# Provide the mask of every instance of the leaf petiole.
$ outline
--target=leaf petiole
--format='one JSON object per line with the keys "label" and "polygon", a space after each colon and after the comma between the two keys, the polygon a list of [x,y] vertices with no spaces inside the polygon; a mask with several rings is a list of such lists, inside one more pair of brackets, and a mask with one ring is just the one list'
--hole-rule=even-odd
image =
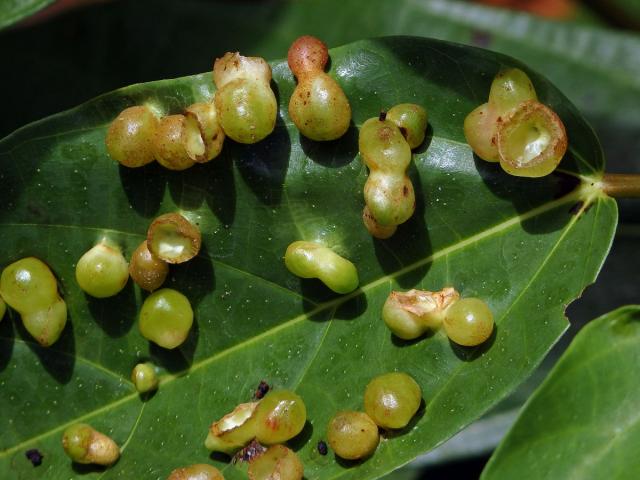
{"label": "leaf petiole", "polygon": [[605,173],[601,181],[601,187],[603,192],[610,197],[619,198],[640,198],[640,174],[621,174]]}

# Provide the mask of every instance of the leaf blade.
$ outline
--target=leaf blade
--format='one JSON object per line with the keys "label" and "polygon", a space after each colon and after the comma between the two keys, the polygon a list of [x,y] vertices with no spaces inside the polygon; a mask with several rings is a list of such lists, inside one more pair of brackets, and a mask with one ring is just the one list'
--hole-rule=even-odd
{"label": "leaf blade", "polygon": [[[533,75],[542,96],[560,111],[573,137],[572,156],[586,158],[586,165],[568,158],[564,173],[531,182],[505,176],[492,165],[476,161],[463,143],[461,118],[486,91],[490,78],[509,58],[443,42],[411,38],[392,38],[358,43],[332,51],[332,70],[351,97],[356,126],[381,109],[410,97],[429,107],[433,131],[429,147],[418,151],[411,173],[420,202],[417,214],[390,242],[374,242],[360,225],[361,191],[366,172],[357,159],[355,128],[338,144],[320,145],[302,141],[286,117],[286,102],[294,83],[283,62],[273,64],[282,116],[272,137],[253,147],[226,144],[221,161],[179,173],[163,171],[155,164],[138,171],[117,167],[105,154],[103,140],[107,121],[128,104],[150,102],[170,113],[211,94],[209,74],[130,87],[104,96],[77,109],[26,128],[0,142],[5,157],[2,228],[7,241],[2,262],[27,254],[42,256],[52,265],[71,303],[72,332],[52,353],[74,346],[75,353],[127,378],[135,360],[150,356],[166,369],[158,394],[142,405],[135,395],[104,395],[102,409],[92,409],[81,389],[59,382],[76,403],[55,421],[27,419],[17,408],[0,414],[0,425],[16,415],[30,430],[3,437],[0,470],[34,474],[19,450],[34,445],[52,453],[44,473],[54,478],[69,471],[69,463],[60,451],[58,434],[65,424],[77,418],[89,419],[127,447],[117,465],[101,474],[107,479],[129,474],[164,476],[179,464],[205,460],[203,441],[209,422],[248,398],[260,380],[297,389],[306,400],[311,423],[295,445],[304,459],[308,478],[376,478],[445,440],[507,394],[532,370],[567,326],[561,311],[594,278],[608,250],[616,223],[616,204],[581,179],[587,174],[598,175],[603,162],[597,140],[572,105],[543,78]],[[133,323],[142,298],[131,286],[114,300],[98,301],[83,296],[73,281],[73,263],[106,229],[129,253],[138,245],[152,216],[179,208],[201,225],[205,249],[194,261],[174,269],[168,284],[184,291],[194,304],[198,327],[177,353],[146,346]],[[371,376],[400,366],[416,376],[425,391],[426,409],[413,429],[383,444],[374,458],[352,469],[314,453],[315,442],[324,435],[325,423],[337,408],[361,408],[361,392]],[[394,344],[378,313],[390,289],[417,287],[433,289],[452,283],[464,294],[487,298],[499,319],[498,336],[491,348],[468,351],[452,347],[442,333],[418,343]],[[323,240],[359,265],[363,289],[345,297],[330,296],[320,285],[291,277],[280,260],[287,244],[298,238]],[[537,322],[548,322],[543,335],[532,335],[526,321],[541,293],[551,296],[550,307],[537,309]],[[593,248],[593,257],[578,266],[566,260],[576,248]],[[510,344],[518,331],[532,337],[519,353]],[[487,372],[492,364],[500,365],[493,379]],[[470,66],[465,78],[460,78],[460,65]],[[227,467],[228,478],[238,478],[239,472]],[[42,370],[32,369],[33,376],[47,378]],[[569,211],[580,200],[579,216]],[[16,358],[8,358],[10,368],[16,369]],[[477,378],[472,389],[466,387],[471,377]],[[77,375],[76,364],[65,375]],[[47,397],[35,408],[47,408]]]}

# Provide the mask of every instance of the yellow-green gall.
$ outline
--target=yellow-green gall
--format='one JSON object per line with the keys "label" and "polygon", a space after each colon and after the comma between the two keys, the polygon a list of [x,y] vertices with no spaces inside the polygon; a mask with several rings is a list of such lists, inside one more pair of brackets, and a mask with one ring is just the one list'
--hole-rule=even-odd
{"label": "yellow-green gall", "polygon": [[0,280],[0,294],[5,302],[12,308],[22,314],[40,310],[47,308],[59,298],[56,278],[45,263],[34,257],[26,257],[11,264],[3,270]]}
{"label": "yellow-green gall", "polygon": [[214,99],[220,123],[226,135],[239,143],[252,144],[262,140],[272,132],[275,126],[278,109],[275,95],[270,85],[271,77],[271,68],[265,60],[259,57],[246,57],[236,53],[227,52],[222,58],[216,59],[213,70],[214,82],[217,88]]}
{"label": "yellow-green gall", "polygon": [[146,393],[157,389],[159,384],[159,380],[156,367],[152,362],[145,362],[144,363],[140,363],[135,366],[132,372],[131,379],[136,389],[140,393]]}
{"label": "yellow-green gall", "polygon": [[313,140],[322,141],[334,140],[345,134],[349,127],[351,119],[351,109],[347,98],[339,84],[324,71],[328,58],[328,50],[326,45],[318,39],[307,35],[298,38],[291,46],[288,53],[288,64],[292,72],[297,77],[298,83],[289,101],[289,115],[296,126],[304,136]]}
{"label": "yellow-green gall", "polygon": [[48,347],[58,340],[67,322],[67,307],[65,301],[59,296],[55,277],[47,265],[39,259],[32,257],[27,257],[13,263],[5,268],[0,279],[0,294],[5,302],[20,314],[25,328],[41,346]]}
{"label": "yellow-green gall", "polygon": [[[369,170],[369,176],[365,184],[364,193],[366,208],[363,220],[368,230],[377,238],[387,238],[395,232],[394,227],[407,221],[414,213],[416,204],[414,188],[406,172],[411,162],[411,148],[397,124],[387,118],[384,111],[379,117],[368,119],[361,128],[359,136],[359,147],[362,158]],[[411,137],[424,136],[424,132],[414,131]],[[419,122],[410,121],[412,129]]]}
{"label": "yellow-green gall", "polygon": [[380,427],[391,429],[398,429],[406,427],[418,410],[422,400],[422,392],[420,387],[413,378],[404,373],[394,372],[377,376],[367,384],[364,396],[364,406],[367,414]]}
{"label": "yellow-green gall", "polygon": [[454,342],[460,345],[469,347],[478,345],[484,342],[491,336],[494,326],[493,314],[487,304],[483,300],[471,297],[461,299],[449,307],[445,313],[443,324],[448,337]]}
{"label": "yellow-green gall", "polygon": [[316,278],[320,280],[328,287],[336,293],[345,294],[357,289],[359,281],[357,270],[353,263],[339,255],[329,248],[314,242],[302,241],[297,241],[290,244],[286,251],[284,259],[287,269],[293,274],[303,278]]}
{"label": "yellow-green gall", "polygon": [[302,480],[304,473],[304,468],[302,463],[296,453],[283,445],[273,445],[262,454],[250,460],[248,471],[249,480]]}
{"label": "yellow-green gall", "polygon": [[304,427],[306,420],[306,408],[303,399],[293,392],[288,390],[271,390],[267,394],[259,403],[255,412],[255,435],[258,441],[264,445],[271,445],[285,442],[299,434]]}
{"label": "yellow-green gall", "polygon": [[155,114],[147,106],[135,106],[123,110],[111,124],[106,136],[106,145],[109,155],[121,164],[127,167],[140,167],[154,161],[153,139],[159,122]]}
{"label": "yellow-green gall", "polygon": [[568,146],[567,134],[562,121],[554,111],[539,102],[534,87],[527,75],[521,70],[513,68],[500,71],[492,82],[488,102],[474,109],[466,118],[464,124],[464,131],[467,141],[475,154],[486,161],[499,162],[502,168],[511,175],[527,177],[539,177],[547,175],[555,169],[563,157]]}
{"label": "yellow-green gall", "polygon": [[459,299],[459,295],[457,291],[449,286],[440,291],[434,292],[414,289],[404,292],[392,291],[383,305],[382,316],[388,328],[397,336],[402,339],[409,340],[417,338],[429,330],[438,329],[441,325],[447,308]]}
{"label": "yellow-green gall", "polygon": [[201,234],[199,228],[184,217],[177,213],[168,213],[158,217],[150,224],[147,234],[147,247],[152,254],[161,260],[171,264],[182,263],[191,259],[197,255],[201,246]]}
{"label": "yellow-green gall", "polygon": [[397,229],[397,225],[392,225],[384,226],[379,224],[369,209],[369,207],[365,205],[362,216],[364,225],[371,236],[380,239],[386,239],[391,237],[395,233]]}
{"label": "yellow-green gall", "polygon": [[192,152],[192,157],[196,163],[204,163],[216,158],[221,152],[225,138],[225,134],[219,122],[215,104],[212,102],[200,102],[191,105],[186,109],[184,114],[187,119],[191,118],[195,120],[199,128],[200,138],[194,135],[188,137],[191,143],[187,150]]}
{"label": "yellow-green gall", "polygon": [[48,347],[57,341],[61,335],[67,321],[67,307],[66,302],[61,298],[59,298],[47,307],[35,311],[31,311],[21,315],[24,327],[41,346]]}
{"label": "yellow-green gall", "polygon": [[184,170],[194,165],[196,157],[205,155],[205,146],[200,134],[197,119],[179,114],[163,117],[160,122],[156,130],[153,143],[154,147],[154,155],[158,162],[164,167],[171,170]]}
{"label": "yellow-green gall", "polygon": [[90,249],[80,258],[76,266],[75,274],[77,282],[81,289],[91,296],[98,298],[105,298],[113,296],[120,292],[125,286],[128,280],[129,274],[128,270],[129,266],[119,247],[105,242],[101,242]]}
{"label": "yellow-green gall", "polygon": [[129,274],[135,283],[139,285],[143,289],[151,292],[158,289],[164,282],[169,272],[169,268],[168,264],[151,253],[147,246],[147,241],[145,240],[138,246],[132,255],[129,267]]}
{"label": "yellow-green gall", "polygon": [[506,119],[497,132],[497,141],[501,167],[508,173],[515,176],[532,177],[539,177],[547,175],[554,171],[563,157],[568,147],[568,141],[564,125],[556,113],[541,103],[533,101],[522,102]]}
{"label": "yellow-green gall", "polygon": [[171,349],[175,348],[182,344],[186,339],[193,323],[193,311],[188,299],[181,293],[172,289],[164,288],[150,294],[144,302],[140,312],[139,321],[139,330],[145,338],[164,348]]}
{"label": "yellow-green gall", "polygon": [[189,466],[176,469],[172,471],[167,480],[224,480],[223,476],[218,469],[210,465],[204,464],[195,464]]}
{"label": "yellow-green gall", "polygon": [[109,437],[97,431],[87,424],[81,423],[77,423],[67,428],[64,433],[62,439],[62,443],[65,453],[75,462],[83,464],[94,464],[106,466],[110,466],[116,462],[120,455],[120,450],[117,444]]}
{"label": "yellow-green gall", "polygon": [[233,411],[225,415],[219,420],[212,423],[205,441],[205,447],[212,451],[232,454],[243,447],[252,440],[256,436],[255,419],[255,412],[259,402],[250,402],[237,405]]}
{"label": "yellow-green gall", "polygon": [[414,149],[424,142],[428,120],[427,112],[424,108],[416,104],[405,103],[399,104],[391,108],[387,113],[386,118],[396,124],[405,138],[411,149]]}
{"label": "yellow-green gall", "polygon": [[379,442],[378,426],[374,422],[366,413],[354,411],[343,411],[336,414],[330,421],[327,428],[327,439],[330,446],[337,456],[349,460],[356,460],[368,457],[375,451]]}

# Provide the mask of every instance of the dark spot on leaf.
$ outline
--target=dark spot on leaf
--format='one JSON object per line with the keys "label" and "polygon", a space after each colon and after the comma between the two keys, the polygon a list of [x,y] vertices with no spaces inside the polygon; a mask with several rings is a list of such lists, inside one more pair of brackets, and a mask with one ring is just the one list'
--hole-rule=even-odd
{"label": "dark spot on leaf", "polygon": [[322,440],[320,440],[317,445],[317,449],[319,454],[325,456],[323,455],[327,455],[328,451],[328,447],[326,443]]}
{"label": "dark spot on leaf", "polygon": [[27,451],[26,451],[25,455],[27,459],[31,462],[34,467],[40,466],[42,464],[43,456],[38,449],[31,449]]}
{"label": "dark spot on leaf", "polygon": [[261,399],[267,394],[270,389],[270,387],[267,382],[263,381],[261,381],[258,386],[254,394],[255,399]]}
{"label": "dark spot on leaf", "polygon": [[407,185],[403,186],[403,196],[405,197],[409,196],[408,195],[409,190],[407,186],[405,186]]}

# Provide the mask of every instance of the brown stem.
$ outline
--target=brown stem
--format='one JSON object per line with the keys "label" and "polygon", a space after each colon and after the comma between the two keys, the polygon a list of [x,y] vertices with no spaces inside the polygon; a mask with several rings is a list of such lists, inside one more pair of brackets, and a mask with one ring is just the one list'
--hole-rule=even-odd
{"label": "brown stem", "polygon": [[609,173],[604,175],[601,183],[604,193],[615,198],[640,198],[640,174],[613,174]]}

